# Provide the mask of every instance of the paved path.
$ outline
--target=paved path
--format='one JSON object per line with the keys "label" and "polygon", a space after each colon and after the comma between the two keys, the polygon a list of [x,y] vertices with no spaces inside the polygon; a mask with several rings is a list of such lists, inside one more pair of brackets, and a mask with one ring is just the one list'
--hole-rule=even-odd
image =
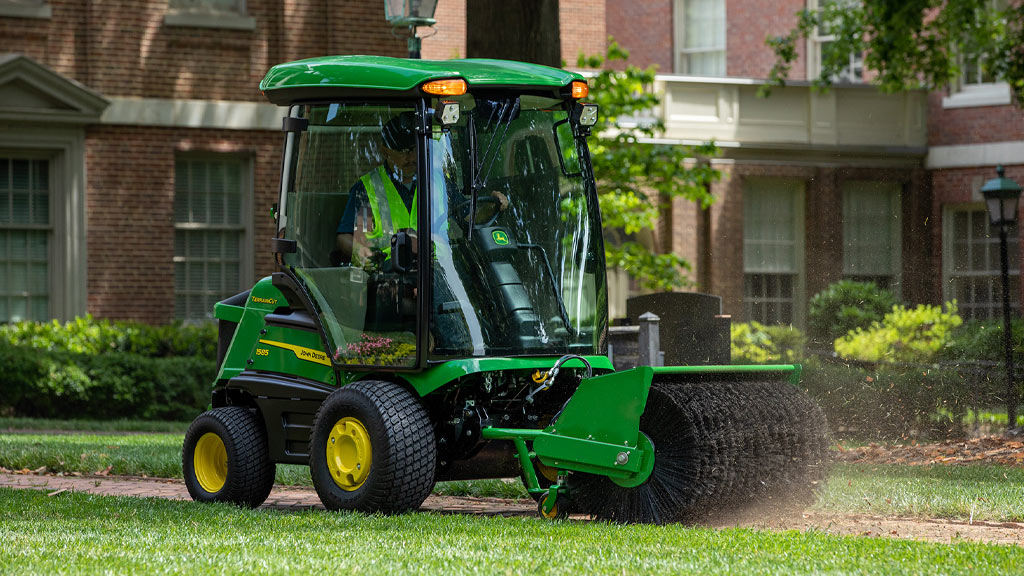
{"label": "paved path", "polygon": [[[718,528],[738,526],[777,531],[790,530],[826,532],[830,534],[920,540],[947,543],[963,540],[1024,546],[1024,523],[967,522],[937,519],[891,518],[873,516],[832,514],[810,511],[761,510],[748,512],[741,517],[717,521],[713,525]],[[73,491],[104,495],[146,497],[187,500],[189,496],[182,480],[129,477],[69,477],[34,475],[0,474],[0,487],[44,490],[50,493]],[[430,495],[419,510],[450,514],[471,514],[491,516],[536,516],[536,505],[530,501],[518,501],[493,498],[457,497]],[[285,510],[324,509],[313,488],[275,486],[262,508]],[[584,516],[573,516],[574,519],[585,520]]]}
{"label": "paved path", "polygon": [[[61,491],[72,491],[115,496],[153,497],[177,500],[186,500],[190,499],[183,481],[179,479],[158,479],[134,477],[81,477],[34,475],[0,474],[0,487],[38,489],[52,492]],[[493,498],[474,498],[430,495],[420,509],[435,512],[509,516],[536,515],[536,504],[529,501],[518,501]],[[277,485],[261,508],[282,509],[324,509],[313,488],[283,486]]]}

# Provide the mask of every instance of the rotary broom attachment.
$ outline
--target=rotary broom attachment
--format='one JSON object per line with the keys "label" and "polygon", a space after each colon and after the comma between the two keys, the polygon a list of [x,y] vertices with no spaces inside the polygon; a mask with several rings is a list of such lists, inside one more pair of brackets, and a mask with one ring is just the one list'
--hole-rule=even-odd
{"label": "rotary broom attachment", "polygon": [[827,453],[827,423],[819,406],[786,380],[748,379],[740,375],[728,380],[673,380],[659,376],[653,384],[639,429],[651,439],[655,450],[655,467],[646,483],[634,488],[620,487],[605,477],[583,474],[572,475],[571,495],[575,510],[598,518],[629,523],[701,522],[751,506],[809,504],[825,472]]}

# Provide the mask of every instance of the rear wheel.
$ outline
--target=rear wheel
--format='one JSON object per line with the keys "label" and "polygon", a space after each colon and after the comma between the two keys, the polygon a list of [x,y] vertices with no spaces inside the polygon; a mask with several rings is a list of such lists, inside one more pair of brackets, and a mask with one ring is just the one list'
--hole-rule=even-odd
{"label": "rear wheel", "polygon": [[253,412],[241,407],[223,407],[206,412],[195,419],[186,434],[182,452],[182,466],[187,489],[194,500],[202,502],[230,502],[241,506],[256,507],[264,502],[272,489],[276,467],[269,457],[266,434],[263,424]]}
{"label": "rear wheel", "polygon": [[314,486],[325,507],[332,510],[355,510],[363,512],[400,513],[418,508],[429,494],[433,486],[436,470],[436,444],[430,418],[415,396],[397,384],[383,381],[362,381],[344,387],[332,393],[321,406],[314,421],[310,442],[310,470]]}

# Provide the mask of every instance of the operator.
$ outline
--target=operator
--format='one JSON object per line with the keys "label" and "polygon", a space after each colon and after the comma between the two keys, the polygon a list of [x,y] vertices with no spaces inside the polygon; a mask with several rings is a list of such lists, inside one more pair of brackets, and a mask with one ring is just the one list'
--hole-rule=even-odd
{"label": "operator", "polygon": [[350,189],[348,204],[335,232],[338,263],[360,265],[370,259],[375,252],[383,253],[385,262],[390,259],[390,243],[392,235],[401,230],[415,231],[417,226],[416,138],[415,117],[412,112],[402,112],[384,125],[381,132],[383,143],[382,152],[384,163],[361,177]]}

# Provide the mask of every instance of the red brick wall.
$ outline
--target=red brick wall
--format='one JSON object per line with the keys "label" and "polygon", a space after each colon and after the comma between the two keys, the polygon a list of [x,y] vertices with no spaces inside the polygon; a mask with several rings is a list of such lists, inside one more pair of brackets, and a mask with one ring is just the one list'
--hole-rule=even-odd
{"label": "red brick wall", "polygon": [[[726,0],[727,18],[727,75],[733,77],[766,78],[774,62],[774,54],[764,42],[767,37],[787,34],[797,23],[797,13],[806,7],[804,0]],[[799,58],[792,65],[789,78],[793,80],[806,79],[805,43],[801,41],[797,45]]]}
{"label": "red brick wall", "polygon": [[406,55],[405,40],[393,37],[384,17],[383,4],[342,0],[299,1],[249,0],[247,13],[256,20],[255,30],[239,30],[168,26],[163,21],[167,8],[166,3],[131,0],[87,3],[53,0],[53,18],[41,20],[0,17],[0,52],[20,52],[108,96],[249,100],[262,101],[257,85],[272,64],[313,56],[366,53],[399,56]]}
{"label": "red brick wall", "polygon": [[578,57],[581,53],[587,56],[598,54],[603,55],[606,47],[605,6],[605,0],[559,0],[559,17],[560,39],[562,59],[566,67],[575,68]]}
{"label": "red brick wall", "polygon": [[935,92],[929,95],[928,126],[928,142],[930,146],[985,143],[1024,140],[1024,111],[1012,105],[975,107],[943,109],[942,105],[943,93]]}
{"label": "red brick wall", "polygon": [[644,2],[635,2],[628,0],[608,0],[606,12],[606,30],[608,35],[612,37],[622,46],[630,52],[629,63],[640,67],[657,66],[659,73],[673,73],[673,0],[655,0]]}
{"label": "red brick wall", "polygon": [[[422,58],[427,59],[453,59],[466,57],[466,1],[472,0],[439,0],[435,13],[437,24],[433,27],[436,33],[432,36],[423,40],[422,47]],[[431,34],[425,28],[422,34]]]}
{"label": "red brick wall", "polygon": [[175,153],[204,151],[244,155],[251,160],[254,191],[252,249],[256,279],[270,273],[275,268],[267,244],[273,233],[273,222],[268,216],[278,190],[281,136],[279,132],[234,131],[123,127],[94,127],[87,131],[86,169],[89,177],[86,195],[88,258],[88,312],[98,317],[135,319],[156,323],[168,322],[174,315],[173,222]]}

